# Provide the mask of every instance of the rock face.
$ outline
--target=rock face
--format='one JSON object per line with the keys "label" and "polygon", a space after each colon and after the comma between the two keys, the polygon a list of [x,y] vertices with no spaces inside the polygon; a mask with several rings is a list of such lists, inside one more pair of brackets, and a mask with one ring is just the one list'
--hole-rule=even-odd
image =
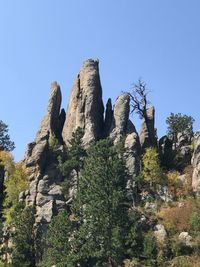
{"label": "rock face", "polygon": [[47,135],[52,134],[56,136],[58,138],[60,138],[60,134],[62,130],[60,127],[59,121],[60,109],[62,99],[60,87],[57,83],[58,82],[53,82],[51,86],[51,91],[48,106],[47,112],[45,116],[42,121],[41,125],[36,137],[36,142],[39,142],[41,139],[46,138]]}
{"label": "rock face", "polygon": [[104,109],[102,99],[102,90],[100,81],[98,61],[96,61],[89,59],[84,64],[74,83],[71,93],[70,99],[63,131],[63,138],[66,144],[68,143],[72,136],[72,134],[76,129],[77,127],[81,127],[85,132],[83,139],[85,146],[89,145],[92,141],[97,140],[101,138],[103,134],[103,117]]}
{"label": "rock face", "polygon": [[[59,86],[55,81],[51,87],[51,91],[48,105],[47,112],[43,119],[35,140],[34,142],[29,144],[25,157],[24,161],[27,168],[28,173],[29,177],[29,190],[25,191],[20,194],[20,201],[24,200],[27,205],[35,205],[36,209],[35,220],[37,225],[42,222],[44,224],[50,222],[51,218],[53,214],[57,204],[63,206],[65,205],[64,198],[62,194],[60,185],[59,185],[61,177],[60,178],[57,170],[54,165],[50,143],[50,139],[55,137],[62,142],[61,137],[62,125],[60,121],[61,91]],[[63,116],[63,111],[61,112],[62,116]]]}
{"label": "rock face", "polygon": [[126,135],[128,128],[129,119],[130,105],[130,98],[128,94],[124,93],[118,97],[114,106],[113,115],[113,116],[110,129],[108,134],[111,139],[114,140],[114,144],[115,143],[119,142],[122,137]]}
{"label": "rock face", "polygon": [[147,110],[147,118],[146,122],[145,119],[142,124],[140,135],[140,142],[143,152],[146,147],[153,146],[153,147],[156,146],[157,141],[156,139],[155,122],[155,111],[154,107],[149,107]]}
{"label": "rock face", "polygon": [[195,134],[194,139],[194,152],[192,160],[192,163],[194,168],[192,180],[192,185],[194,192],[197,192],[197,194],[200,190],[200,131],[199,131]]}
{"label": "rock face", "polygon": [[105,125],[105,131],[107,134],[106,136],[110,137],[116,145],[124,137],[125,152],[126,164],[129,171],[130,175],[137,175],[139,171],[140,167],[140,155],[141,149],[138,135],[136,130],[133,124],[129,119],[130,107],[130,96],[126,93],[124,93],[118,97],[115,104],[112,110],[112,105],[110,100],[108,101],[106,110]]}

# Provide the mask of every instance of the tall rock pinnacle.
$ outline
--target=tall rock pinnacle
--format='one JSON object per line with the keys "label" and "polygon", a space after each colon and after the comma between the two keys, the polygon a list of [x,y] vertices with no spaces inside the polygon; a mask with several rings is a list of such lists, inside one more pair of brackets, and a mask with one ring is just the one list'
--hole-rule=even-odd
{"label": "tall rock pinnacle", "polygon": [[156,146],[157,142],[156,138],[155,121],[155,110],[152,106],[147,109],[147,118],[146,122],[144,119],[143,121],[140,134],[140,141],[143,152],[146,147]]}
{"label": "tall rock pinnacle", "polygon": [[51,89],[50,96],[48,104],[47,112],[43,119],[41,123],[41,125],[36,137],[36,142],[40,140],[42,138],[46,136],[51,133],[57,137],[59,137],[60,133],[59,132],[59,121],[60,109],[62,98],[60,87],[57,83],[58,82],[53,82],[51,85]]}
{"label": "tall rock pinnacle", "polygon": [[67,145],[69,141],[72,137],[72,133],[79,127],[83,128],[85,133],[83,139],[84,145],[89,145],[92,141],[97,140],[102,137],[103,133],[102,131],[103,127],[103,118],[104,108],[102,98],[102,90],[100,81],[98,61],[90,59],[84,62],[83,67],[77,77],[74,83],[71,93],[70,100],[67,112],[66,119],[63,130],[63,139]]}

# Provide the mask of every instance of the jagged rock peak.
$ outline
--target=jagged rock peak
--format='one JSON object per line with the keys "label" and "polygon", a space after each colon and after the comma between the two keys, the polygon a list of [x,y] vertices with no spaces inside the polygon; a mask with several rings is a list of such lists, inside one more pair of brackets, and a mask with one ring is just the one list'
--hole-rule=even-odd
{"label": "jagged rock peak", "polygon": [[84,63],[82,68],[75,80],[72,90],[66,116],[66,119],[63,130],[63,139],[67,145],[75,129],[79,127],[83,128],[85,132],[83,139],[83,141],[86,146],[90,144],[92,141],[100,139],[103,135],[103,118],[104,108],[102,98],[102,91],[99,72],[99,64],[98,60],[87,59]]}
{"label": "jagged rock peak", "polygon": [[36,143],[43,138],[50,134],[50,133],[56,135],[54,136],[58,136],[60,135],[59,130],[59,119],[60,109],[62,98],[60,87],[58,83],[57,82],[53,82],[51,85],[51,89],[50,94],[48,105],[47,112],[43,119],[38,132],[36,136]]}

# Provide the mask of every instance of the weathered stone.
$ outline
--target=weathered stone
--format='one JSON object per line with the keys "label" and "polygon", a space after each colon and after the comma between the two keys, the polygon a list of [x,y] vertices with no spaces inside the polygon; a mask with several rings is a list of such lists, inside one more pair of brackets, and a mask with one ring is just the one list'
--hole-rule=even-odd
{"label": "weathered stone", "polygon": [[113,140],[115,144],[120,141],[123,136],[126,136],[128,123],[129,119],[130,105],[130,98],[128,94],[126,92],[118,97],[114,106],[113,119],[109,133],[109,137]]}
{"label": "weathered stone", "polygon": [[58,197],[63,195],[62,191],[62,187],[59,185],[55,185],[55,184],[51,186],[49,193],[49,195],[56,196]]}
{"label": "weathered stone", "polygon": [[143,152],[145,148],[152,146],[156,146],[157,142],[156,137],[156,132],[154,124],[155,124],[155,111],[154,107],[149,107],[147,110],[147,116],[146,120],[143,120],[143,121],[140,134],[140,142]]}
{"label": "weathered stone", "polygon": [[[43,177],[43,179],[39,181],[37,188],[38,193],[40,193],[47,194],[49,190],[49,181]],[[45,178],[47,177],[49,176],[45,176]]]}
{"label": "weathered stone", "polygon": [[192,164],[194,168],[192,180],[192,185],[194,192],[197,192],[197,194],[200,190],[200,131],[199,131],[195,134],[194,139],[194,151],[192,160]]}
{"label": "weathered stone", "polygon": [[157,199],[160,199],[164,201],[165,202],[171,202],[173,200],[172,196],[169,191],[168,187],[164,185],[158,185],[157,183],[156,190],[156,195]]}
{"label": "weathered stone", "polygon": [[192,242],[192,237],[190,236],[188,232],[181,232],[178,238],[181,242],[182,242],[187,246],[191,246],[192,244],[191,240]]}
{"label": "weathered stone", "polygon": [[52,134],[56,136],[60,135],[59,130],[59,122],[60,108],[62,99],[60,87],[57,83],[58,82],[53,82],[51,85],[51,91],[48,105],[47,112],[45,116],[42,121],[41,125],[36,137],[36,143],[38,143],[41,139],[46,138],[50,134]]}
{"label": "weathered stone", "polygon": [[156,212],[157,210],[157,204],[156,203],[146,202],[144,207],[146,211],[147,210],[152,210],[150,211]]}
{"label": "weathered stone", "polygon": [[50,200],[50,201],[46,203],[41,207],[37,206],[36,215],[37,213],[36,219],[36,223],[48,223],[50,222],[52,217],[54,213],[54,200]]}
{"label": "weathered stone", "polygon": [[140,169],[140,163],[141,157],[140,159],[140,154],[141,146],[140,148],[139,137],[134,127],[134,131],[126,136],[125,143],[125,153],[126,165],[130,175],[135,175],[135,176],[139,173]]}
{"label": "weathered stone", "polygon": [[100,81],[99,70],[99,62],[91,59],[85,61],[83,67],[80,72],[75,81],[71,93],[69,105],[67,111],[66,119],[63,130],[63,138],[66,144],[68,144],[68,141],[72,138],[72,134],[79,126],[84,130],[84,134],[83,141],[86,146],[90,144],[92,141],[97,140],[102,137],[103,133],[103,117],[104,109],[102,99],[102,90]]}
{"label": "weathered stone", "polygon": [[187,146],[191,144],[192,138],[192,137],[191,133],[189,133],[186,131],[182,133],[178,133],[177,136],[177,144],[175,144],[179,147]]}
{"label": "weathered stone", "polygon": [[111,128],[113,120],[113,113],[112,102],[110,98],[109,98],[106,105],[105,117],[104,130],[104,135],[106,138],[109,134],[109,132]]}
{"label": "weathered stone", "polygon": [[154,233],[156,238],[158,242],[158,243],[163,244],[165,243],[167,237],[167,233],[164,226],[160,224],[157,224],[155,227]]}
{"label": "weathered stone", "polygon": [[37,193],[36,200],[36,205],[40,207],[44,206],[45,204],[54,199],[53,198],[53,197],[48,195],[44,195],[40,193]]}

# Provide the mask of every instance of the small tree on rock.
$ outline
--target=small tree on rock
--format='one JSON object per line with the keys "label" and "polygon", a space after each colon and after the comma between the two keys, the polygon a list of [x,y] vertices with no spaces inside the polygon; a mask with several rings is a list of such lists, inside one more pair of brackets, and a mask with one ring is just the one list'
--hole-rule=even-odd
{"label": "small tree on rock", "polygon": [[172,138],[174,144],[176,149],[177,139],[178,133],[180,133],[188,135],[191,137],[193,136],[193,125],[194,121],[195,121],[193,117],[179,113],[175,114],[171,112],[169,117],[167,117],[166,121],[167,127],[168,125],[167,132],[168,136]]}
{"label": "small tree on rock", "polygon": [[148,110],[150,107],[150,103],[147,98],[149,91],[145,82],[140,79],[139,78],[138,83],[134,84],[132,92],[128,92],[130,99],[131,113],[135,112],[136,113],[139,115],[139,118],[144,120],[147,128],[150,145],[151,146],[156,146],[156,141],[154,132],[154,128],[153,131],[150,125],[150,120],[148,114]]}
{"label": "small tree on rock", "polygon": [[165,176],[161,167],[160,166],[159,156],[157,150],[154,148],[147,148],[143,157],[143,166],[142,175],[145,181],[149,183],[150,185],[150,187],[154,187],[157,184],[161,184],[164,182],[165,178]]}

